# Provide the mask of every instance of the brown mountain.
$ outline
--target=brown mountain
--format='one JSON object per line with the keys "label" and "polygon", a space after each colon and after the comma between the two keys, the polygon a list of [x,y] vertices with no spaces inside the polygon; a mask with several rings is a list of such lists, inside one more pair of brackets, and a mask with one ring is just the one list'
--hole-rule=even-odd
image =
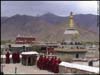
{"label": "brown mountain", "polygon": [[[36,17],[24,15],[15,15],[11,17],[2,17],[1,20],[1,39],[4,40],[15,39],[15,38],[18,34],[23,35],[29,36],[32,35],[36,37],[36,38],[40,40],[43,40],[48,41],[46,40],[53,41],[60,41],[64,39],[67,39],[66,35],[64,35],[64,32],[68,25],[68,17],[62,17],[49,13],[41,16]],[[99,36],[98,34],[98,30],[97,30],[98,28],[96,23],[97,23],[96,15],[85,15],[79,14],[81,15],[75,15],[75,21],[76,27],[80,32],[80,36],[79,40],[87,40],[98,41]]]}

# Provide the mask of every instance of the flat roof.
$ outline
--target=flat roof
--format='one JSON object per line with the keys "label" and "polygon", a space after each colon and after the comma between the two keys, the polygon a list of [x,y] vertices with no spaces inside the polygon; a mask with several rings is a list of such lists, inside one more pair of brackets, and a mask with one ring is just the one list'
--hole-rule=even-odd
{"label": "flat roof", "polygon": [[87,50],[85,49],[67,49],[55,48],[54,50],[58,52],[87,52]]}
{"label": "flat roof", "polygon": [[[6,55],[1,55],[1,58],[6,58]],[[10,54],[10,58],[12,58],[12,54]],[[20,59],[22,57],[20,54]]]}
{"label": "flat roof", "polygon": [[59,65],[71,68],[73,68],[81,70],[90,72],[99,73],[99,68],[95,67],[94,67],[83,65],[73,63],[65,62],[61,62]]}
{"label": "flat roof", "polygon": [[28,52],[23,52],[20,54],[24,55],[28,55],[37,54],[39,53],[35,51],[32,51]]}
{"label": "flat roof", "polygon": [[20,47],[25,46],[26,47],[30,47],[30,44],[11,44],[11,47]]}
{"label": "flat roof", "polygon": [[5,48],[5,45],[1,45],[1,48]]}
{"label": "flat roof", "polygon": [[18,63],[14,64],[12,63],[8,64],[4,63],[2,64],[0,64],[4,66],[3,69],[4,75],[6,74],[11,75],[15,75],[15,66],[17,68],[16,71],[16,75],[21,75],[19,74],[26,75],[30,74],[28,75],[33,74],[37,75],[38,73],[38,75],[45,74],[49,75],[47,74],[55,74],[52,72],[50,72],[46,70],[40,70],[36,65],[30,66],[25,66],[21,64],[23,63]]}

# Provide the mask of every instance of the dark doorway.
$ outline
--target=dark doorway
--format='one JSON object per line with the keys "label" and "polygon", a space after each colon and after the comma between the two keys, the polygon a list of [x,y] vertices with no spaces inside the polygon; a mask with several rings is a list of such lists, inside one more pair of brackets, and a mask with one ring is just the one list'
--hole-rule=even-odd
{"label": "dark doorway", "polygon": [[24,45],[22,48],[24,52],[25,51],[26,51],[25,47],[26,48]]}
{"label": "dark doorway", "polygon": [[4,75],[4,73],[2,72],[0,72],[0,75]]}
{"label": "dark doorway", "polygon": [[93,61],[89,61],[89,65],[88,63],[89,66],[93,66]]}
{"label": "dark doorway", "polygon": [[28,57],[28,65],[31,65],[31,57]]}
{"label": "dark doorway", "polygon": [[76,58],[79,58],[79,54],[76,54]]}

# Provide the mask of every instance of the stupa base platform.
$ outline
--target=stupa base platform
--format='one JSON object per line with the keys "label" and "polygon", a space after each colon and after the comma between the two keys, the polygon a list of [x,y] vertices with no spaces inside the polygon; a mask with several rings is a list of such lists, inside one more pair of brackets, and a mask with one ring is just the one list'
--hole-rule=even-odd
{"label": "stupa base platform", "polygon": [[66,34],[79,34],[78,30],[74,29],[65,29],[67,30],[63,33]]}

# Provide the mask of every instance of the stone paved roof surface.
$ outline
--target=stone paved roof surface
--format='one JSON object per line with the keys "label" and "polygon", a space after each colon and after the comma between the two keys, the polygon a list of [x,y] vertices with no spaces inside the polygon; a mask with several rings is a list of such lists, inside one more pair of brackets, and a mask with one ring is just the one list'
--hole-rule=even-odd
{"label": "stone paved roof surface", "polygon": [[40,70],[39,67],[38,69],[36,65],[32,66],[25,66],[20,63],[16,64],[11,63],[9,64],[0,64],[3,65],[3,70],[4,74],[15,74],[15,68],[16,66],[17,68],[17,73],[16,74],[53,74],[53,73],[46,70]]}

